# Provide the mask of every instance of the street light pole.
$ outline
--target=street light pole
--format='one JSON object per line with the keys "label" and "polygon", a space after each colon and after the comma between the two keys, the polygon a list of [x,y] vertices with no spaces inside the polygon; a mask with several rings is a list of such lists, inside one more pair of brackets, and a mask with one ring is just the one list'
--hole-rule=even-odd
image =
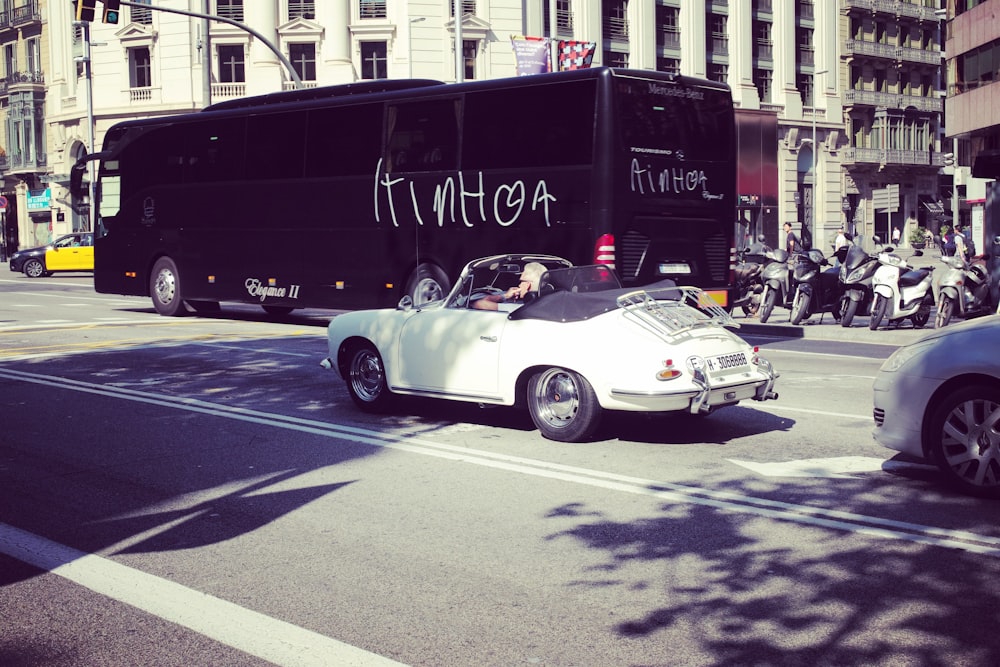
{"label": "street light pole", "polygon": [[812,166],[813,176],[812,209],[812,230],[810,230],[810,234],[818,230],[819,206],[819,195],[818,153],[817,136],[817,123],[816,118],[818,110],[818,87],[816,83],[819,77],[828,73],[828,70],[821,70],[814,73],[813,100],[812,131],[813,162]]}

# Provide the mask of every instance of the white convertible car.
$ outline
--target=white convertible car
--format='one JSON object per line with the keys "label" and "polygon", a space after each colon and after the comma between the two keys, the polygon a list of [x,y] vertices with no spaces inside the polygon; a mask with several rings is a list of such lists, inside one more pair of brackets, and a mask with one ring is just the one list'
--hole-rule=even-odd
{"label": "white convertible car", "polygon": [[[606,266],[573,266],[562,258],[544,255],[502,255],[469,262],[446,299],[416,307],[405,297],[396,309],[357,311],[336,316],[328,326],[329,355],[322,366],[337,369],[356,405],[369,412],[385,411],[396,393],[490,404],[526,406],[543,436],[557,441],[580,442],[592,437],[605,410],[655,412],[682,411],[701,415],[748,398],[760,401],[777,398],[773,385],[777,376],[769,362],[759,357],[755,349],[725,328],[738,325],[702,291],[665,282],[639,289],[623,289],[615,273]],[[548,270],[523,305],[501,304],[500,311],[475,309],[472,302],[486,294],[499,294],[517,283],[525,264],[540,261]]]}

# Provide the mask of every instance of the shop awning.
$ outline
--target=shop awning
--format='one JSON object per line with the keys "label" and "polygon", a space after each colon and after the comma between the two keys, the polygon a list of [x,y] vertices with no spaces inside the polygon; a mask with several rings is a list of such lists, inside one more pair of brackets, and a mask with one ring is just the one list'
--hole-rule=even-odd
{"label": "shop awning", "polygon": [[926,202],[922,202],[925,207],[929,212],[934,214],[939,215],[944,213],[944,208],[942,203],[936,202]]}

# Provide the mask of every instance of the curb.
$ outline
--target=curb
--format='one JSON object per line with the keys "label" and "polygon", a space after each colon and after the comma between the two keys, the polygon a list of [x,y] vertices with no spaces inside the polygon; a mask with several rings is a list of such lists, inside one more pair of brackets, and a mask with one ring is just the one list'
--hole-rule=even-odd
{"label": "curb", "polygon": [[880,345],[901,346],[909,344],[934,331],[934,327],[914,328],[907,320],[901,326],[883,327],[875,331],[870,330],[867,325],[868,318],[858,316],[851,327],[842,327],[827,313],[821,323],[818,317],[797,325],[786,323],[764,324],[741,318],[735,320],[741,326],[735,331],[739,335],[761,336],[790,339],[815,340]]}

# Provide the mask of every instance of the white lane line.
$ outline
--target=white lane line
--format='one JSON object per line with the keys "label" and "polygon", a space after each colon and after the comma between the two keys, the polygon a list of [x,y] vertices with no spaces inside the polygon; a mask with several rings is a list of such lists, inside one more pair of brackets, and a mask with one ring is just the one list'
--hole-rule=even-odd
{"label": "white lane line", "polygon": [[212,403],[200,400],[152,393],[0,368],[0,377],[82,392],[178,409],[358,443],[415,453],[449,460],[633,494],[649,496],[668,501],[708,506],[735,513],[746,513],[774,519],[886,539],[908,541],[1000,557],[1000,538],[823,508],[796,504],[636,477],[444,444],[420,438]]}
{"label": "white lane line", "polygon": [[194,631],[233,648],[279,665],[293,667],[326,667],[330,665],[345,665],[361,667],[389,667],[403,664],[190,588],[106,559],[79,551],[0,522],[0,552],[68,580],[93,591]]}

